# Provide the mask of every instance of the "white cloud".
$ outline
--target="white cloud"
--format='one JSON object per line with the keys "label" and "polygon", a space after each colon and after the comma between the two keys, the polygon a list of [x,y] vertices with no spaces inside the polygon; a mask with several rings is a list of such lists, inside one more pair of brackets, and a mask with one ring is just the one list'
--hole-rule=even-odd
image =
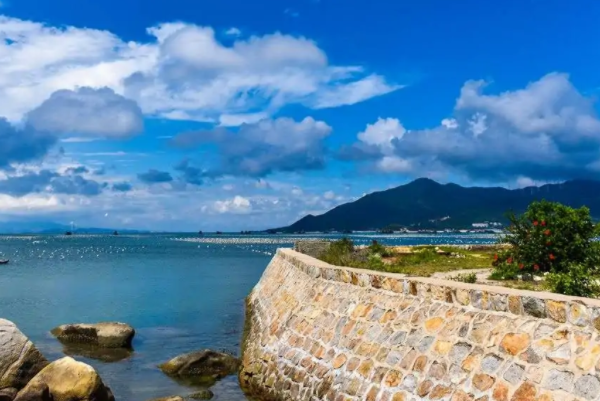
{"label": "white cloud", "polygon": [[277,33],[235,40],[230,47],[216,40],[214,29],[183,23],[166,23],[149,28],[147,32],[153,38],[148,42],[126,42],[111,32],[70,26],[54,27],[35,22],[0,15],[0,96],[11,101],[0,104],[0,114],[12,121],[19,121],[25,113],[36,107],[57,90],[66,89],[74,90],[83,86],[94,88],[108,87],[118,93],[138,102],[144,113],[170,118],[218,121],[220,115],[252,115],[258,108],[272,114],[285,104],[299,103],[318,108],[352,104],[399,88],[387,83],[382,76],[366,73],[358,66],[330,66],[325,52],[309,39]]}
{"label": "white cloud", "polygon": [[482,91],[486,84],[482,81],[469,81],[465,83],[456,104],[453,117],[442,120],[441,125],[432,129],[404,130],[395,119],[380,119],[358,135],[358,141],[341,155],[356,160],[367,160],[374,168],[388,172],[400,172],[413,176],[424,176],[437,177],[451,175],[497,183],[522,184],[535,182],[557,181],[578,178],[596,178],[600,167],[600,121],[594,107],[594,99],[583,96],[572,84],[567,74],[551,73],[521,89],[486,95]]}
{"label": "white cloud", "polygon": [[243,124],[238,131],[227,130],[221,127],[209,130],[182,133],[173,138],[171,143],[175,146],[183,148],[191,148],[210,143],[218,152],[220,161],[201,173],[203,177],[221,177],[227,175],[262,177],[277,172],[285,172],[305,170],[318,170],[325,168],[325,150],[324,139],[331,133],[332,128],[324,122],[307,117],[300,121],[285,117],[281,117],[273,120],[262,120],[255,124]]}
{"label": "white cloud", "polygon": [[406,132],[406,130],[398,119],[392,118],[388,118],[384,119],[380,118],[373,124],[368,124],[365,131],[358,133],[358,139],[366,144],[377,146],[385,153],[393,150],[392,140],[404,137],[403,136]]}
{"label": "white cloud", "polygon": [[377,166],[380,171],[390,173],[403,173],[410,172],[412,168],[410,161],[394,156],[384,156],[377,162]]}
{"label": "white cloud", "polygon": [[226,35],[233,36],[240,36],[242,32],[241,31],[240,29],[233,27],[231,28],[229,28],[225,33]]}
{"label": "white cloud", "polygon": [[332,191],[326,191],[323,195],[324,199],[329,200],[331,200],[335,198],[335,193]]}
{"label": "white cloud", "polygon": [[446,128],[449,129],[455,129],[459,127],[458,122],[457,120],[453,118],[448,118],[450,119],[444,119],[441,121],[441,125]]}
{"label": "white cloud", "polygon": [[55,211],[59,209],[65,208],[64,203],[59,200],[59,197],[52,195],[32,194],[22,197],[13,197],[9,195],[0,194],[0,209],[4,213],[11,212],[9,213],[26,214],[31,211],[41,212],[46,211]]}
{"label": "white cloud", "polygon": [[122,138],[141,133],[143,129],[143,117],[139,106],[133,101],[116,94],[112,89],[106,88],[95,89],[84,87],[75,91],[67,90],[60,90],[55,92],[37,108],[27,114],[27,123],[38,130],[62,134],[78,134],[111,138]]}
{"label": "white cloud", "polygon": [[214,210],[219,213],[223,213],[244,214],[249,212],[253,209],[249,199],[238,195],[231,199],[220,201],[214,201]]}

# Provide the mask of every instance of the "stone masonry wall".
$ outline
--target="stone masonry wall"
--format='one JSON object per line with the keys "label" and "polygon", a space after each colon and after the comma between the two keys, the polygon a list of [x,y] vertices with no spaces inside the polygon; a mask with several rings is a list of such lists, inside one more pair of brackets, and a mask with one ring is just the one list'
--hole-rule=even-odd
{"label": "stone masonry wall", "polygon": [[331,245],[332,242],[327,240],[302,240],[300,241],[296,241],[294,245],[294,250],[301,253],[317,258],[323,253],[327,251]]}
{"label": "stone masonry wall", "polygon": [[595,300],[477,285],[335,267],[289,249],[279,249],[247,301],[247,323],[240,383],[246,391],[264,401],[319,400],[415,401],[420,400],[472,401],[547,401],[600,400],[600,302]]}

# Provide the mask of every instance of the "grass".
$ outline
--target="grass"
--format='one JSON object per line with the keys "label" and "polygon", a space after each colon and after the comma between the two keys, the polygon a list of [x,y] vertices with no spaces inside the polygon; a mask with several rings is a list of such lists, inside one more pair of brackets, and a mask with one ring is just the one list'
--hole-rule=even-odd
{"label": "grass", "polygon": [[[376,243],[364,249],[355,249],[349,240],[341,240],[334,243],[319,259],[334,265],[352,267],[395,273],[399,273],[416,276],[428,277],[435,273],[474,269],[490,268],[495,251],[494,247],[472,251],[457,247],[447,246],[436,247],[432,246],[419,246],[411,247],[412,253],[402,253],[395,251],[393,247],[384,247]],[[438,250],[445,253],[439,255]]]}

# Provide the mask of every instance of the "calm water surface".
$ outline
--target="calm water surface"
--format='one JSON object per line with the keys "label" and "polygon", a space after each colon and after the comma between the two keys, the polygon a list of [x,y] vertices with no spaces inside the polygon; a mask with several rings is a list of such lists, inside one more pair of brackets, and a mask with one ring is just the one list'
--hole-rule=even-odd
{"label": "calm water surface", "polygon": [[[94,366],[119,400],[142,401],[158,397],[190,394],[195,389],[177,384],[159,371],[156,365],[182,353],[204,348],[223,349],[238,354],[244,314],[244,299],[259,279],[277,247],[290,247],[297,236],[225,236],[200,238],[189,235],[135,235],[108,236],[94,235],[54,236],[45,235],[25,236],[0,236],[0,258],[11,259],[10,265],[0,266],[0,316],[15,322],[49,359],[54,360],[68,353],[48,332],[60,324],[81,322],[122,321],[135,326],[134,353],[127,358],[109,363],[76,355],[75,358]],[[493,235],[352,235],[356,243],[365,244],[374,239],[387,244],[410,244],[487,243],[496,240]],[[233,376],[221,381],[212,387],[216,400],[246,400]]]}

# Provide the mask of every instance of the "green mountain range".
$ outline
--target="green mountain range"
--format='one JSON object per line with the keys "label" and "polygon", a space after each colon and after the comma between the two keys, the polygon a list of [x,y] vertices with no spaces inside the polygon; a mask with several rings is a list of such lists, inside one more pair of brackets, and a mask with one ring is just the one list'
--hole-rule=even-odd
{"label": "green mountain range", "polygon": [[472,223],[487,222],[495,222],[506,223],[506,213],[511,210],[517,213],[523,212],[532,201],[545,199],[562,203],[573,207],[588,206],[594,219],[600,218],[600,181],[576,180],[555,184],[511,190],[499,187],[463,187],[456,184],[441,184],[429,179],[421,178],[407,184],[389,190],[372,193],[352,202],[341,205],[319,216],[308,215],[288,227],[274,229],[275,231],[284,232],[343,230],[372,230],[393,226],[414,229],[472,228]]}

